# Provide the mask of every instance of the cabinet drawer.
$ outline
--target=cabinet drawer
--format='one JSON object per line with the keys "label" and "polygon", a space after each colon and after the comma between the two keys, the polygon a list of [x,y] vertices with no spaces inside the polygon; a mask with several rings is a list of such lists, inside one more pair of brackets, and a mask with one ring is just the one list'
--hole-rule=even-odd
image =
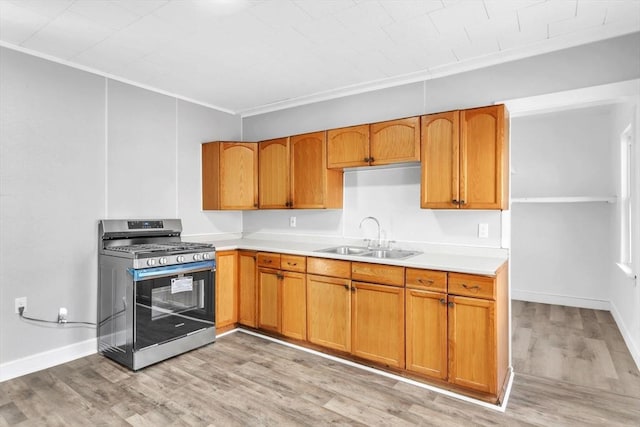
{"label": "cabinet drawer", "polygon": [[344,278],[348,279],[351,278],[351,262],[349,261],[336,260],[321,258],[313,258],[309,257],[307,260],[307,273],[325,276]]}
{"label": "cabinet drawer", "polygon": [[445,272],[410,268],[406,268],[406,286],[410,288],[421,289],[442,292],[447,292],[447,273]]}
{"label": "cabinet drawer", "polygon": [[269,268],[280,269],[280,265],[281,255],[279,254],[273,253],[259,252],[257,256],[257,263],[258,267],[265,267]]}
{"label": "cabinet drawer", "polygon": [[306,272],[306,257],[302,256],[290,255],[286,254],[282,254],[280,258],[280,265],[282,270],[292,271],[299,272]]}
{"label": "cabinet drawer", "polygon": [[482,276],[454,273],[449,273],[448,282],[448,293],[450,294],[473,297],[496,300],[496,291],[495,278]]}
{"label": "cabinet drawer", "polygon": [[352,262],[352,280],[359,280],[371,283],[377,283],[404,287],[404,267],[368,263]]}

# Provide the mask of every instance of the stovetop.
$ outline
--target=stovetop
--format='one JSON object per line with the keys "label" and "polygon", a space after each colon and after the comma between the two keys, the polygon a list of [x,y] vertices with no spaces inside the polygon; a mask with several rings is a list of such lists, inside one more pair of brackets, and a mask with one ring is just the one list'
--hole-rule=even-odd
{"label": "stovetop", "polygon": [[205,251],[214,249],[214,246],[210,244],[187,242],[164,242],[162,243],[148,243],[117,246],[111,246],[106,249],[110,250],[133,254],[151,253],[158,252],[163,252],[168,254],[179,251]]}

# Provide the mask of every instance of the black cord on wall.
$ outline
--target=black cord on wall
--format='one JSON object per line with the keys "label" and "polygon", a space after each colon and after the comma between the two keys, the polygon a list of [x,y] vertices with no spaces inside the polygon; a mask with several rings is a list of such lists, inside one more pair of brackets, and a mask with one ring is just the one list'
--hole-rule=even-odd
{"label": "black cord on wall", "polygon": [[78,324],[83,325],[96,326],[96,323],[77,321],[69,321],[63,322],[46,320],[44,319],[40,319],[29,317],[24,315],[24,307],[19,307],[19,314],[20,318],[25,320],[43,323],[60,324]]}

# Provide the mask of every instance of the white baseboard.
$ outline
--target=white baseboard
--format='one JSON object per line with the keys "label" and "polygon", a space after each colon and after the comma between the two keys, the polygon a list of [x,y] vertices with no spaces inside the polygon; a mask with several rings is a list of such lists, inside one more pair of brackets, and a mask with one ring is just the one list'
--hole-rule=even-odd
{"label": "white baseboard", "polygon": [[535,292],[512,289],[511,292],[511,298],[514,300],[518,300],[532,302],[567,306],[592,309],[611,311],[611,301],[595,299],[570,296]]}
{"label": "white baseboard", "polygon": [[635,363],[640,371],[640,352],[638,347],[633,340],[632,336],[626,326],[617,308],[613,302],[611,302],[611,313],[619,329]]}
{"label": "white baseboard", "polygon": [[93,354],[97,352],[97,338],[93,338],[88,340],[47,351],[29,356],[23,358],[0,364],[0,382],[38,371]]}

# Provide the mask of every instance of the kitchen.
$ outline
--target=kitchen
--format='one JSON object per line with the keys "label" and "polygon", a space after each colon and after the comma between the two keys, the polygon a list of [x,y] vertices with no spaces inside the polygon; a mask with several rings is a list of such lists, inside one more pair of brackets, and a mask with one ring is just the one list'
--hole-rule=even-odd
{"label": "kitchen", "polygon": [[[238,116],[3,47],[0,51],[2,114],[2,257],[1,261],[2,319],[0,346],[2,379],[95,353],[95,331],[79,328],[42,328],[20,322],[14,311],[14,298],[28,296],[27,312],[48,317],[56,315],[58,307],[68,307],[70,319],[95,320],[97,219],[129,217],[182,218],[185,236],[199,240],[216,240],[264,233],[306,238],[371,238],[373,229],[357,227],[365,216],[379,217],[387,238],[404,243],[414,241],[443,244],[504,247],[512,211],[476,211],[456,212],[419,209],[419,166],[413,165],[377,170],[347,170],[343,210],[247,211],[201,211],[200,143],[213,140],[254,141],[319,130],[449,110],[477,107],[508,100],[638,79],[638,32],[542,55],[456,74],[261,114]],[[636,350],[640,342],[636,305],[622,309],[637,300],[637,287],[630,286],[613,270],[610,275],[615,292],[597,298],[615,300]],[[477,238],[478,223],[488,223],[489,239]],[[297,217],[296,228],[289,227],[289,216]],[[380,201],[380,193],[389,195],[389,203]],[[569,54],[574,60],[569,64],[562,61]],[[512,278],[512,294],[519,286]],[[523,171],[516,168],[512,181]],[[599,67],[591,66],[597,54]],[[517,132],[515,116],[511,132]],[[556,73],[550,83],[549,69]],[[513,194],[521,198],[533,194]]]}

